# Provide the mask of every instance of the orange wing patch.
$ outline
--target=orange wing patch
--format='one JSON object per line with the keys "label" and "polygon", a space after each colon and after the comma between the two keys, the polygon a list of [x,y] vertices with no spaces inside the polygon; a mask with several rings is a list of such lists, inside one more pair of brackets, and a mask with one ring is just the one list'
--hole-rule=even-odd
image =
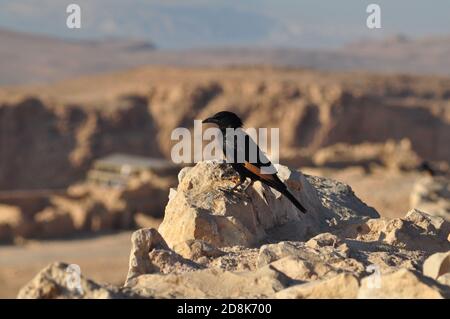
{"label": "orange wing patch", "polygon": [[265,180],[268,180],[275,181],[275,179],[273,175],[271,174],[262,174],[260,168],[246,161],[244,163],[244,167],[251,172]]}

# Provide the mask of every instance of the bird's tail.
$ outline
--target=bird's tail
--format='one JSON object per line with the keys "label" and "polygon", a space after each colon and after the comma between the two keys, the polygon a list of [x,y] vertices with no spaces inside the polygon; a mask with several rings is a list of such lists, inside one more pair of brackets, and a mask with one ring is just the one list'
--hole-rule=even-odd
{"label": "bird's tail", "polygon": [[302,213],[306,213],[307,211],[305,207],[290,193],[288,189],[285,189],[283,192],[284,195],[299,209]]}

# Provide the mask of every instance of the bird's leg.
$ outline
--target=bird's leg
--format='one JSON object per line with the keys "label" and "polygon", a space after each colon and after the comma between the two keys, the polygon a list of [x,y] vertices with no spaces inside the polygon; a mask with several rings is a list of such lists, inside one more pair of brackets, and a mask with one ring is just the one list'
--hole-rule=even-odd
{"label": "bird's leg", "polygon": [[250,179],[250,182],[241,190],[244,192],[251,186],[253,185],[254,181],[255,180]]}
{"label": "bird's leg", "polygon": [[230,180],[234,183],[235,183],[235,186],[228,188],[220,188],[221,191],[228,193],[233,193],[238,187],[242,185],[242,183],[246,180],[240,175],[238,176],[232,176]]}
{"label": "bird's leg", "polygon": [[240,176],[232,176],[231,179],[232,182],[237,185],[238,184],[240,183]]}
{"label": "bird's leg", "polygon": [[237,182],[235,186],[230,190],[234,191],[238,189],[236,188],[238,188],[244,184],[246,180],[246,178],[240,174],[239,175],[239,182]]}

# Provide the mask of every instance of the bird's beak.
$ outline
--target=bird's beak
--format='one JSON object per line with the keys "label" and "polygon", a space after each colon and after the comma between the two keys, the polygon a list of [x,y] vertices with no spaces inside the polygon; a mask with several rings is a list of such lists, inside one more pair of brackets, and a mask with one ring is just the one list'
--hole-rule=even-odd
{"label": "bird's beak", "polygon": [[217,120],[216,119],[211,117],[212,118],[208,118],[202,121],[203,124],[208,123],[217,123]]}

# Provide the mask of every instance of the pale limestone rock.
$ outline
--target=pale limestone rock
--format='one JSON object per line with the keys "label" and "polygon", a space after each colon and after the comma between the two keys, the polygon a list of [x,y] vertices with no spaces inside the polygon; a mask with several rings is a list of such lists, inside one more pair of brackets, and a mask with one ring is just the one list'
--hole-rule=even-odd
{"label": "pale limestone rock", "polygon": [[22,221],[22,212],[20,208],[16,206],[4,204],[0,204],[0,224],[7,224],[14,228],[20,225]]}
{"label": "pale limestone rock", "polygon": [[352,258],[350,258],[338,248],[328,247],[310,247],[304,243],[292,242],[281,242],[277,244],[263,245],[260,249],[257,261],[257,267],[263,267],[268,264],[294,279],[305,281],[315,280],[321,278],[328,278],[334,276],[340,272],[345,271],[352,273],[358,276],[365,272],[364,264]]}
{"label": "pale limestone rock", "polygon": [[150,228],[146,229],[141,229],[134,232],[131,239],[132,245],[129,262],[129,268],[127,278],[125,284],[127,286],[131,280],[141,275],[153,273],[161,273],[165,274],[170,273],[180,273],[195,270],[201,268],[199,265],[190,260],[186,259],[169,249],[163,238],[161,236],[156,229]]}
{"label": "pale limestone rock", "polygon": [[389,244],[402,247],[411,250],[422,250],[430,252],[446,251],[450,249],[450,243],[448,239],[450,228],[450,223],[444,220],[443,218],[429,215],[420,211],[413,209],[407,213],[405,217],[401,219],[393,219],[386,224],[382,232],[383,241]]}
{"label": "pale limestone rock", "polygon": [[15,206],[0,204],[0,242],[6,243],[7,242],[12,242],[15,236],[15,231],[23,222],[22,214],[20,208]]}
{"label": "pale limestone rock", "polygon": [[280,165],[277,166],[279,176],[288,186],[292,192],[304,205],[308,210],[308,214],[302,214],[281,194],[257,182],[243,194],[224,192],[221,188],[234,186],[230,179],[237,174],[226,164],[208,161],[198,163],[195,167],[184,170],[178,188],[166,207],[165,216],[159,230],[171,248],[188,240],[199,239],[218,247],[238,245],[249,247],[255,245],[265,238],[297,240],[305,239],[326,230],[335,229],[370,218],[379,217],[378,213],[360,201],[353,193],[350,187],[341,183],[317,177],[307,176]]}
{"label": "pale limestone rock", "polygon": [[[110,298],[131,297],[156,298],[247,298],[377,298],[436,298],[448,296],[448,275],[444,261],[433,263],[430,271],[429,260],[423,268],[425,273],[434,273],[433,279],[418,273],[428,255],[438,251],[448,252],[448,222],[441,218],[415,210],[408,212],[405,217],[391,220],[370,218],[356,214],[364,205],[356,200],[350,189],[346,185],[312,177],[302,177],[302,181],[316,191],[317,202],[312,201],[302,183],[296,183],[294,177],[288,177],[291,189],[301,185],[306,197],[305,203],[311,210],[318,203],[323,206],[316,211],[328,222],[315,224],[313,219],[303,219],[312,227],[317,227],[317,234],[309,230],[310,235],[305,243],[290,231],[303,229],[297,226],[289,228],[285,224],[295,224],[297,219],[276,193],[257,185],[239,199],[220,191],[215,187],[229,183],[222,177],[233,174],[224,168],[217,169],[217,162],[210,167],[202,167],[208,178],[197,172],[195,167],[188,170],[171,202],[177,203],[184,202],[184,207],[173,207],[172,218],[167,219],[165,227],[169,238],[190,229],[193,238],[176,241],[170,246],[155,229],[140,229],[133,234],[128,276],[124,287],[108,287],[92,283],[93,287],[85,284],[87,291],[84,295],[77,295],[63,288],[60,266],[45,270],[39,275],[46,280],[30,282],[19,296],[61,298],[89,298],[95,296]],[[250,199],[258,191],[265,195],[266,206],[256,210]],[[249,238],[255,238],[259,230],[267,244],[260,246],[260,242],[254,241],[255,247],[249,247]],[[281,179],[292,173],[286,168],[279,168]],[[381,287],[374,289],[373,281],[380,277]],[[277,233],[287,237],[290,241],[279,241]],[[285,223],[271,228],[264,228],[277,223],[284,219]],[[360,287],[358,280],[363,277]]]}
{"label": "pale limestone rock", "polygon": [[86,278],[81,274],[79,281],[80,289],[74,285],[70,278],[71,275],[68,270],[69,265],[64,263],[53,263],[42,270],[27,284],[18,292],[18,299],[71,299],[75,298],[98,299],[125,298],[131,298],[139,296],[128,289],[111,286],[106,286],[100,285]]}
{"label": "pale limestone rock", "polygon": [[149,257],[149,253],[155,248],[168,249],[167,245],[157,230],[150,228],[145,229],[141,229],[134,232],[131,238],[131,242],[132,244],[129,261],[129,268],[126,283],[133,278],[138,276],[144,274],[150,273],[155,271],[154,267],[151,262]]}
{"label": "pale limestone rock", "polygon": [[[0,205],[0,222],[0,241],[11,241],[19,237],[30,238],[49,238],[67,236],[82,232],[99,232],[115,229],[128,229],[136,223],[140,226],[148,226],[149,224],[145,217],[161,216],[167,197],[169,186],[175,184],[175,178],[167,177],[160,177],[150,172],[145,172],[133,177],[121,188],[109,188],[90,182],[79,183],[68,187],[67,192],[49,196],[39,203],[31,205],[25,203],[26,210],[12,206]],[[1,220],[9,219],[8,223]],[[14,214],[15,221],[11,220]]]}
{"label": "pale limestone rock", "polygon": [[178,252],[182,256],[192,260],[196,260],[202,257],[215,258],[226,254],[222,251],[204,241],[198,240],[188,240],[188,241],[174,245],[174,250]]}
{"label": "pale limestone rock", "polygon": [[402,218],[387,219],[383,218],[369,220],[358,225],[352,225],[349,229],[345,229],[335,232],[339,237],[349,238],[354,239],[356,244],[360,241],[367,241],[387,244],[392,246],[409,250],[425,251],[429,253],[440,252],[446,251],[450,249],[449,235],[450,229],[450,223],[440,217],[429,215],[426,213],[413,209]]}
{"label": "pale limestone rock", "polygon": [[427,258],[424,263],[423,268],[423,274],[434,279],[437,279],[442,276],[450,272],[450,251],[443,253],[436,253]]}
{"label": "pale limestone rock", "polygon": [[450,179],[445,176],[438,176],[434,177],[428,176],[417,181],[410,195],[410,204],[411,208],[416,208],[429,214],[434,216],[438,216],[443,218],[450,222]]}
{"label": "pale limestone rock", "polygon": [[177,193],[175,189],[171,188],[170,188],[168,197],[169,201],[173,199],[176,195]]}
{"label": "pale limestone rock", "polygon": [[36,225],[36,234],[38,234],[40,238],[49,238],[62,237],[66,236],[75,232],[75,227],[72,219],[70,214],[66,212],[50,207],[48,207],[34,216],[34,220]]}
{"label": "pale limestone rock", "polygon": [[358,279],[352,275],[347,273],[343,273],[327,279],[314,281],[308,283],[296,285],[275,293],[275,297],[281,299],[304,299],[308,298],[319,299],[344,298],[348,299],[351,298],[356,298],[359,286]]}
{"label": "pale limestone rock", "polygon": [[447,273],[437,278],[437,281],[442,284],[448,286],[450,286],[450,273]]}
{"label": "pale limestone rock", "polygon": [[148,257],[152,263],[153,273],[168,274],[175,274],[198,270],[203,268],[201,265],[189,259],[186,259],[181,256],[173,251],[168,249],[155,249],[150,252]]}
{"label": "pale limestone rock", "polygon": [[69,213],[73,221],[76,231],[88,231],[97,232],[111,229],[114,224],[115,224],[116,218],[115,210],[109,210],[104,204],[93,197],[80,198],[75,198],[59,196],[55,196],[52,200],[52,205],[58,209]]}
{"label": "pale limestone rock", "polygon": [[[295,280],[304,281],[316,280],[318,277],[318,273],[323,274],[332,270],[324,264],[313,264],[306,261],[297,256],[292,256],[292,255],[280,259],[269,264],[275,269],[283,273],[289,277]],[[321,270],[317,271],[318,267]]]}
{"label": "pale limestone rock", "polygon": [[450,222],[448,222],[443,218],[436,216],[434,216],[416,209],[411,209],[406,215],[404,219],[408,221],[412,222],[429,232],[435,232],[439,238],[443,240],[447,239],[450,232]]}
{"label": "pale limestone rock", "polygon": [[435,281],[422,275],[418,272],[405,269],[400,269],[389,273],[383,274],[382,273],[379,279],[379,285],[374,285],[373,277],[371,276],[362,279],[360,288],[358,294],[358,298],[403,298],[426,299],[435,299],[448,298],[449,292]]}
{"label": "pale limestone rock", "polygon": [[338,246],[341,242],[341,241],[337,236],[330,233],[322,233],[312,238],[306,242],[306,246],[313,248],[318,248],[328,246],[334,247]]}
{"label": "pale limestone rock", "polygon": [[158,217],[162,217],[167,200],[169,189],[176,181],[175,178],[164,178],[156,174],[149,171],[145,171],[128,181],[127,185],[120,193],[114,204],[117,206],[123,205],[123,212],[142,212],[149,216]]}
{"label": "pale limestone rock", "polygon": [[12,242],[15,238],[20,237],[26,237],[34,233],[35,227],[32,218],[27,217],[22,211],[20,207],[12,205],[0,204],[0,242]]}
{"label": "pale limestone rock", "polygon": [[[309,243],[294,241],[263,245],[259,250],[237,246],[225,247],[220,251],[205,242],[194,240],[184,243],[185,247],[179,250],[186,250],[192,259],[185,259],[170,249],[155,229],[141,229],[133,235],[133,246],[130,258],[130,270],[125,288],[96,286],[86,295],[78,296],[61,288],[60,279],[51,280],[52,275],[59,276],[46,270],[45,281],[27,284],[27,293],[20,296],[62,298],[88,298],[99,294],[94,291],[100,291],[106,298],[116,298],[122,294],[127,297],[162,298],[226,298],[230,297],[281,298],[354,298],[357,294],[361,298],[390,298],[405,297],[422,298],[447,297],[446,279],[445,274],[440,276],[438,282],[417,273],[414,269],[418,269],[427,255],[425,251],[409,250],[402,245],[390,245],[382,241],[372,241],[373,236],[366,237],[367,241],[361,236],[347,239],[330,233],[324,233],[313,238]],[[424,222],[424,215],[408,215],[413,228],[421,228],[411,221],[413,220],[419,224]],[[374,292],[373,283],[375,274],[381,277],[381,287]],[[368,266],[379,267],[379,271],[367,276],[372,271]],[[364,285],[358,290],[358,279],[364,277]],[[380,232],[384,231],[384,227],[374,227],[375,231]],[[438,232],[430,232],[429,236],[439,237]],[[56,284],[55,288],[49,289],[49,281]],[[340,245],[332,245],[336,240]],[[42,289],[50,291],[43,294]]]}
{"label": "pale limestone rock", "polygon": [[317,166],[327,167],[342,168],[352,166],[360,166],[368,168],[374,165],[380,165],[389,169],[400,170],[415,170],[422,160],[413,149],[410,139],[403,139],[398,142],[393,140],[389,140],[384,143],[364,143],[355,145],[344,143],[338,143],[322,148],[315,153],[312,159],[313,163]]}
{"label": "pale limestone rock", "polygon": [[262,267],[272,262],[285,257],[289,256],[306,257],[305,259],[309,257],[312,250],[304,249],[304,243],[296,242],[283,242],[285,241],[274,244],[270,244],[264,245],[260,247],[257,262],[257,267]]}
{"label": "pale limestone rock", "polygon": [[144,297],[172,298],[258,298],[270,297],[276,292],[285,288],[290,282],[289,278],[269,266],[256,271],[236,272],[232,272],[215,269],[208,269],[180,274],[169,274],[164,276],[153,274],[140,276],[130,282],[129,287],[134,291],[138,291]]}
{"label": "pale limestone rock", "polygon": [[189,167],[186,167],[182,168],[178,174],[178,183],[182,183],[182,181],[186,175],[192,168],[192,167],[187,166]]}

